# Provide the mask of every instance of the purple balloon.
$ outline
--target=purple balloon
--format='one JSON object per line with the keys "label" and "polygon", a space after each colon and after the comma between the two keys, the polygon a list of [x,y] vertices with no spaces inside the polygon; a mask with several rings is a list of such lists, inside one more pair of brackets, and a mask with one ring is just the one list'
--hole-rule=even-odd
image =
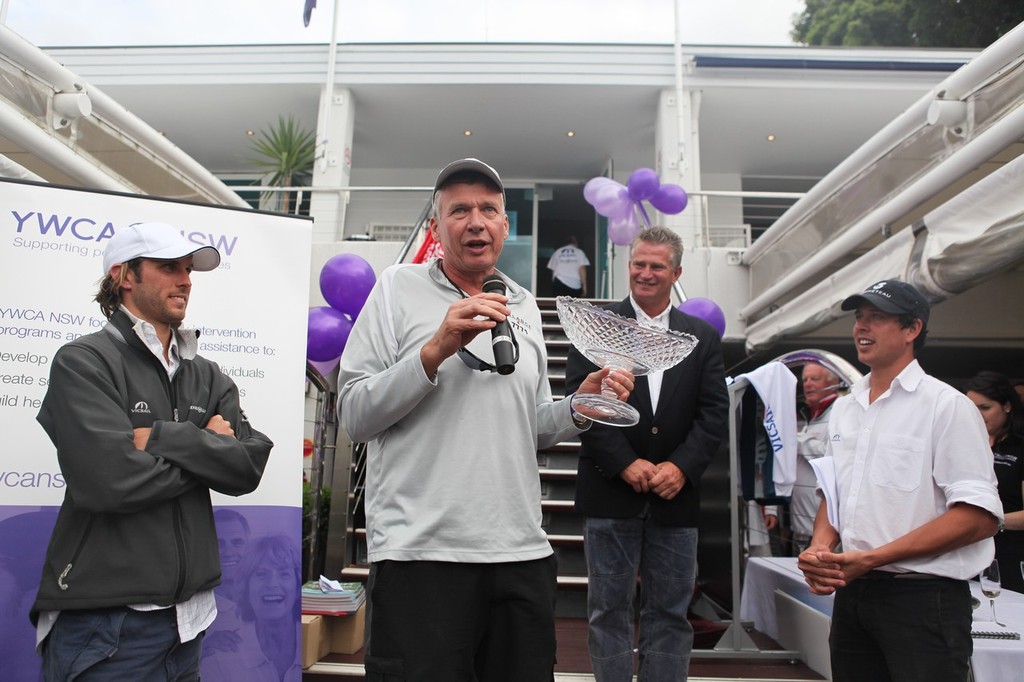
{"label": "purple balloon", "polygon": [[375,282],[375,275],[373,269],[365,259],[355,254],[345,253],[335,255],[324,264],[320,274],[320,289],[324,298],[331,307],[355,319],[361,310]]}
{"label": "purple balloon", "polygon": [[595,194],[600,188],[605,186],[610,183],[617,184],[617,183],[609,178],[603,176],[599,176],[593,178],[586,183],[583,190],[583,195],[586,201],[592,205],[594,204]]}
{"label": "purple balloon", "polygon": [[614,244],[622,246],[629,245],[640,230],[635,211],[632,211],[625,216],[620,218],[610,219],[608,225],[608,237]]}
{"label": "purple balloon", "polygon": [[594,194],[595,198],[593,205],[596,212],[603,216],[610,218],[621,217],[631,208],[632,204],[628,191],[625,187],[611,180],[611,184],[607,184],[598,188]]}
{"label": "purple balloon", "polygon": [[307,360],[315,362],[325,362],[339,358],[343,351],[353,323],[341,312],[332,307],[322,306],[309,309],[307,332]]}
{"label": "purple balloon", "polygon": [[678,306],[679,310],[685,313],[701,319],[712,325],[718,332],[720,337],[723,335],[726,327],[726,322],[724,314],[721,308],[709,298],[695,297],[685,301]]}
{"label": "purple balloon", "polygon": [[672,184],[663,184],[650,199],[651,205],[662,213],[673,215],[677,214],[683,211],[688,203],[688,196],[681,186]]}
{"label": "purple balloon", "polygon": [[320,374],[323,378],[329,378],[337,373],[340,358],[335,358],[323,362],[317,361],[310,361],[310,363]]}
{"label": "purple balloon", "polygon": [[630,176],[628,180],[628,189],[630,197],[638,201],[648,200],[655,195],[660,185],[660,181],[655,170],[648,168],[641,168],[634,171]]}

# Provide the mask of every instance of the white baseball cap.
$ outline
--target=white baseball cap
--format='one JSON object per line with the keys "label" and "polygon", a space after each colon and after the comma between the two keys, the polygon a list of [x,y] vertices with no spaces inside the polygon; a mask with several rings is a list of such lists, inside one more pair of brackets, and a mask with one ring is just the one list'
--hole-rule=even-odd
{"label": "white baseball cap", "polygon": [[157,222],[142,222],[120,228],[108,242],[105,249],[103,259],[104,274],[108,273],[113,266],[139,258],[145,258],[157,260],[175,260],[189,255],[193,255],[193,271],[211,271],[219,266],[221,259],[220,253],[212,246],[197,245],[185,239],[181,232],[169,224]]}

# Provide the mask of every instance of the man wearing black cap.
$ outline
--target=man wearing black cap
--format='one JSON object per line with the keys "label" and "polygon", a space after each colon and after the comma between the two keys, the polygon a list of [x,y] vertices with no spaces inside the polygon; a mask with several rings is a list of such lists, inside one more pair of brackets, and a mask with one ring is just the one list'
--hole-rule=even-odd
{"label": "man wearing black cap", "polygon": [[967,581],[990,564],[995,550],[991,539],[1003,521],[984,424],[972,403],[958,391],[924,373],[914,356],[924,341],[930,309],[927,300],[911,284],[887,279],[843,301],[842,310],[856,310],[853,336],[859,359],[872,371],[835,402],[829,424],[829,450],[835,464],[838,517],[830,522],[824,501],[819,510],[810,547],[799,556],[799,565],[814,594],[835,594],[830,641],[833,681],[967,681],[971,651],[971,598]]}
{"label": "man wearing black cap", "polygon": [[191,272],[214,270],[221,260],[216,248],[189,243],[174,227],[163,223],[139,223],[119,229],[106,245],[103,262],[104,275],[96,299],[109,322],[103,329],[66,344],[54,356],[47,392],[37,419],[55,445],[67,489],[48,548],[39,589],[31,614],[42,649],[44,680],[198,680],[202,636],[217,614],[213,590],[222,576],[209,490],[234,495],[246,494],[258,486],[273,443],[250,426],[240,406],[238,388],[214,363],[197,355],[197,333],[181,327],[191,292]]}
{"label": "man wearing black cap", "polygon": [[[494,269],[509,229],[503,187],[497,171],[477,159],[462,159],[444,168],[436,179],[430,228],[445,256],[425,264],[393,266],[382,272],[351,332],[340,364],[338,417],[353,441],[368,442],[366,492],[367,550],[370,564],[365,662],[367,680],[550,682],[553,676],[556,567],[552,549],[541,526],[540,489],[535,451],[577,434],[590,422],[572,411],[569,400],[552,401],[540,314],[532,294]],[[490,334],[498,322],[506,322],[518,348],[513,373],[496,374]],[[608,370],[591,373],[578,392],[598,393]],[[624,399],[632,388],[632,376],[615,374],[611,387]],[[508,294],[484,292],[484,280],[497,275]]]}

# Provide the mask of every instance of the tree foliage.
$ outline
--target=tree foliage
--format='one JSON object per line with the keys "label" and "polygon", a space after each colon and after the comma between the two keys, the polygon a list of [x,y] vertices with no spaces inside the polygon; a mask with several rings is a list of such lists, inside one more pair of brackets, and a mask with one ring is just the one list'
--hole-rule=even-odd
{"label": "tree foliage", "polygon": [[794,41],[810,45],[831,46],[940,47],[947,48],[985,48],[1024,20],[1024,0],[806,0],[804,11],[796,17],[791,35]]}
{"label": "tree foliage", "polygon": [[[311,177],[315,160],[315,135],[310,131],[301,128],[292,115],[287,118],[280,116],[277,125],[261,131],[258,136],[251,140],[251,150],[258,155],[248,160],[271,177],[267,182],[270,186],[287,187],[308,185]],[[283,212],[290,212],[290,193],[285,193],[283,199]]]}

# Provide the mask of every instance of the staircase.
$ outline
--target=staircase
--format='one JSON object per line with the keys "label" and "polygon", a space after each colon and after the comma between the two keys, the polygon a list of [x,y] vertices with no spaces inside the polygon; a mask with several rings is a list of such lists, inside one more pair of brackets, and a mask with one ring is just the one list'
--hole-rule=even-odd
{"label": "staircase", "polygon": [[[586,618],[587,572],[583,549],[582,517],[574,512],[575,481],[580,444],[577,437],[538,452],[538,463],[541,485],[542,524],[558,560],[558,595],[556,615],[560,617]],[[557,401],[565,396],[566,363],[570,344],[559,322],[553,298],[541,298],[538,302],[542,318],[542,330],[546,343],[548,358],[548,375],[553,396]]]}

